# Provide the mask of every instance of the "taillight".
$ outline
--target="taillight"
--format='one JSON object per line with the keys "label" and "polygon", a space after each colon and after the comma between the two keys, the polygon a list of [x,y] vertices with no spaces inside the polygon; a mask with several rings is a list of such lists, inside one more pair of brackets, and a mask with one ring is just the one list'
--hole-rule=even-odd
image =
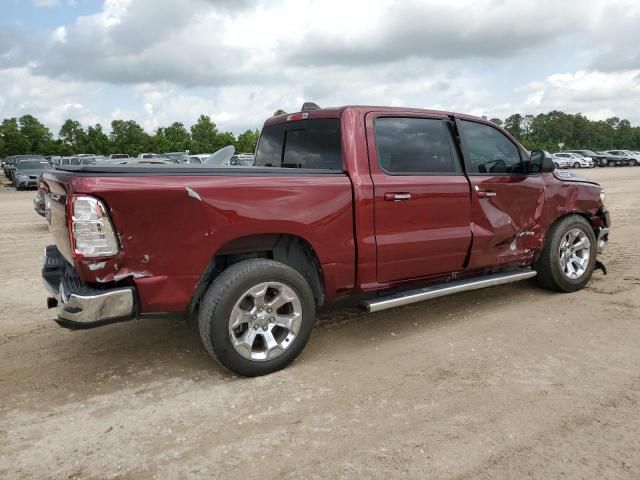
{"label": "taillight", "polygon": [[118,253],[119,249],[117,239],[106,209],[103,203],[98,199],[87,196],[71,196],[69,204],[69,229],[71,240],[72,251],[75,258],[87,258],[112,256]]}

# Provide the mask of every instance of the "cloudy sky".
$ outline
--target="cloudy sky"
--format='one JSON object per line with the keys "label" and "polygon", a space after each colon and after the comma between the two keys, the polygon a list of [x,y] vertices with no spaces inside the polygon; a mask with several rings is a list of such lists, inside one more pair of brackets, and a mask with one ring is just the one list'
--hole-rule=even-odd
{"label": "cloudy sky", "polygon": [[66,117],[107,126],[113,118],[137,119],[148,131],[177,120],[190,126],[202,112],[211,116],[221,128],[238,132],[258,126],[276,110],[296,111],[306,99],[327,107],[346,104],[400,105],[451,110],[504,118],[513,112],[536,113],[557,109],[601,119],[616,115],[640,124],[640,1],[634,0],[106,0],[0,0],[0,118],[32,113],[56,132]]}

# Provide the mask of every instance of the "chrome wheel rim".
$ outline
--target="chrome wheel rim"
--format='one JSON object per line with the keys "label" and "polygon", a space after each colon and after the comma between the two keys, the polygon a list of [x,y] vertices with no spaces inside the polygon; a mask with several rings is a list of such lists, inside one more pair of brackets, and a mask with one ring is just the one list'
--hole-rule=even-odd
{"label": "chrome wheel rim", "polygon": [[573,228],[564,235],[560,243],[559,252],[559,261],[562,272],[568,278],[574,280],[578,279],[584,275],[587,270],[589,264],[591,243],[585,232],[578,228]]}
{"label": "chrome wheel rim", "polygon": [[245,292],[239,299],[232,310],[228,324],[229,337],[234,348],[242,357],[254,361],[265,361],[274,359],[286,351],[293,343],[299,331],[302,321],[302,307],[300,299],[293,289],[280,282],[264,282],[254,286]]}

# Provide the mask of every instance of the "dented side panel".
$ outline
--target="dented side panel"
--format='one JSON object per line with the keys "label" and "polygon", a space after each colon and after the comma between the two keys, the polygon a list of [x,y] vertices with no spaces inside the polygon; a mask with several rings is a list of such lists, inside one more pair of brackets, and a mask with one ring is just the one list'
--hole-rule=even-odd
{"label": "dented side panel", "polygon": [[350,180],[344,175],[325,175],[321,178],[301,175],[229,176],[88,176],[70,175],[65,177],[69,192],[96,196],[105,202],[119,239],[120,253],[109,259],[75,259],[75,267],[82,281],[95,286],[112,286],[116,283],[136,285],[139,297],[140,313],[185,311],[201,275],[215,253],[232,240],[258,234],[285,233],[298,236],[309,242],[320,260],[324,278],[327,298],[354,287],[355,267],[355,250],[353,236],[352,193]]}
{"label": "dented side panel", "polygon": [[[472,189],[471,210],[473,243],[469,258],[468,269],[530,262],[536,250],[542,246],[544,231],[541,221],[544,215],[545,195],[545,183],[541,176],[506,175],[489,177],[481,176],[469,176]],[[488,191],[494,196],[485,196]]]}

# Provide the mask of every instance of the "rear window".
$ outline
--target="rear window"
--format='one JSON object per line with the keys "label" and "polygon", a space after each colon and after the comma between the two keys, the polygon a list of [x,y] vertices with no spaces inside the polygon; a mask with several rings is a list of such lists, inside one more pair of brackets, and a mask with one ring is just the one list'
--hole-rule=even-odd
{"label": "rear window", "polygon": [[272,167],[335,170],[342,170],[342,161],[340,135],[340,123],[338,119],[316,119],[270,125],[263,129],[256,153],[255,166],[262,167]]}

